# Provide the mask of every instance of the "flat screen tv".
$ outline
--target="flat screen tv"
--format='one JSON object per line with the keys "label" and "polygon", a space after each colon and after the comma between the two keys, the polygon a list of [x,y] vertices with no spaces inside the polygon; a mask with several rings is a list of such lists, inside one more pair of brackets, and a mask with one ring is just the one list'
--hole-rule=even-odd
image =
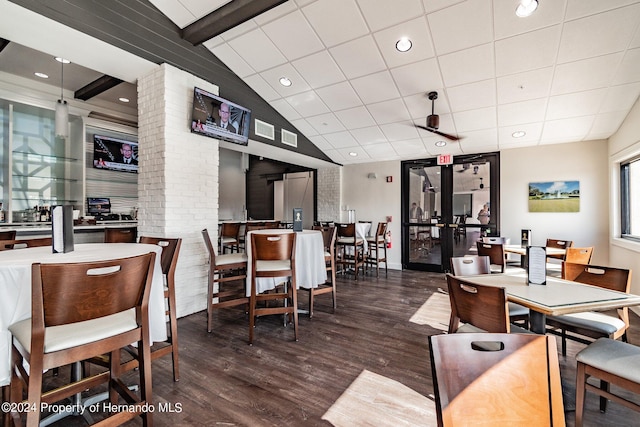
{"label": "flat screen tv", "polygon": [[106,136],[94,135],[94,157],[93,164],[94,168],[121,171],[134,173],[138,173],[138,143]]}
{"label": "flat screen tv", "polygon": [[111,213],[111,207],[110,198],[87,198],[87,215],[94,215],[107,214]]}
{"label": "flat screen tv", "polygon": [[191,127],[191,132],[247,146],[249,137],[251,114],[251,110],[225,99],[196,87],[194,91]]}

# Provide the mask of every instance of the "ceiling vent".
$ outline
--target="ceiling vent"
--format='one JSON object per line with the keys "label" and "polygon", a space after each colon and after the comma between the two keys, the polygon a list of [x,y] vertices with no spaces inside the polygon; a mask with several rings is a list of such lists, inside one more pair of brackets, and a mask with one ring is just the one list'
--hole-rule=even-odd
{"label": "ceiling vent", "polygon": [[128,126],[138,128],[138,122],[115,116],[98,112],[91,111],[87,117],[101,120]]}
{"label": "ceiling vent", "polygon": [[266,139],[275,140],[275,129],[273,125],[259,120],[255,118],[255,134]]}
{"label": "ceiling vent", "polygon": [[282,128],[281,137],[281,142],[284,144],[289,145],[295,147],[297,147],[297,134],[286,130]]}

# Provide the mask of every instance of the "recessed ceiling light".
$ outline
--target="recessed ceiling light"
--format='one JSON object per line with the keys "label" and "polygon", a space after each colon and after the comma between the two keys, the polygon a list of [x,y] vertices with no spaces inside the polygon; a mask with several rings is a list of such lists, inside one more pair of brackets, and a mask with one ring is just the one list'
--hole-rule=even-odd
{"label": "recessed ceiling light", "polygon": [[124,97],[120,97],[119,99],[118,97],[118,100],[124,103],[127,103],[131,101],[129,99]]}
{"label": "recessed ceiling light", "polygon": [[355,152],[349,152],[349,155],[353,157],[357,156],[357,153]]}
{"label": "recessed ceiling light", "polygon": [[411,49],[412,45],[412,44],[411,40],[407,37],[401,37],[396,43],[396,49],[401,52],[405,52]]}
{"label": "recessed ceiling light", "polygon": [[436,141],[435,144],[438,147],[442,147],[446,146],[446,141],[442,140],[438,140],[440,141]]}
{"label": "recessed ceiling light", "polygon": [[47,74],[39,72],[34,72],[35,76],[45,79],[49,78],[49,76]]}
{"label": "recessed ceiling light", "polygon": [[70,62],[70,61],[61,57],[55,57],[55,60],[64,64],[69,64]]}
{"label": "recessed ceiling light", "polygon": [[537,9],[538,5],[538,0],[520,0],[520,3],[516,10],[516,15],[519,17],[528,17]]}
{"label": "recessed ceiling light", "polygon": [[279,80],[280,84],[286,87],[288,87],[292,85],[292,83],[290,79],[286,77],[281,77]]}
{"label": "recessed ceiling light", "polygon": [[513,132],[512,135],[513,138],[520,138],[525,136],[526,134],[526,132],[524,131],[515,131],[517,132]]}

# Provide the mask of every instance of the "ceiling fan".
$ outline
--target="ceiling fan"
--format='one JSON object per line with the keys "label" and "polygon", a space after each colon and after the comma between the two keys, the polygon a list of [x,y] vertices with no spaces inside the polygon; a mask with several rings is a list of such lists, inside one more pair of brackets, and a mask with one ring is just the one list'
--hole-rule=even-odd
{"label": "ceiling fan", "polygon": [[428,97],[432,103],[432,113],[427,118],[426,122],[426,126],[415,124],[415,126],[419,128],[436,134],[453,141],[457,141],[461,138],[438,131],[439,125],[439,116],[434,113],[434,102],[438,97],[438,93],[434,91],[428,93]]}

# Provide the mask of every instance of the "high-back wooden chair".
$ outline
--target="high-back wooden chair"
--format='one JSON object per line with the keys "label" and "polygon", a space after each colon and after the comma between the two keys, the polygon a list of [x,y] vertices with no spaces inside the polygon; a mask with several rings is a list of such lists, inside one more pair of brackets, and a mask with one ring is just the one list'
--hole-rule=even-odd
{"label": "high-back wooden chair", "polygon": [[[573,246],[573,241],[569,240],[551,239],[546,239],[546,247],[557,248],[562,249],[566,249]],[[554,255],[547,255],[547,258],[557,259],[564,260],[566,255],[558,255],[552,254]]]}
{"label": "high-back wooden chair", "polygon": [[15,240],[16,238],[16,230],[7,230],[5,231],[0,231],[0,251],[9,249],[13,249],[13,245],[9,243],[5,243],[4,241],[8,241]]}
{"label": "high-back wooden chair", "polygon": [[109,227],[105,228],[104,233],[104,243],[137,243],[137,227],[133,226],[134,227],[119,227],[121,228]]}
{"label": "high-back wooden chair", "polygon": [[504,245],[501,243],[486,243],[478,240],[477,245],[477,254],[480,256],[488,256],[490,261],[490,265],[495,265],[499,267],[499,272],[504,273],[506,265],[506,256],[504,250]]}
{"label": "high-back wooden chair", "polygon": [[32,238],[24,239],[8,240],[4,240],[0,241],[0,251],[4,250],[17,249],[22,249],[26,248],[37,247],[52,246],[52,237],[44,237],[42,238]]}
{"label": "high-back wooden chair", "polygon": [[337,232],[335,227],[331,227],[313,226],[311,229],[321,231],[323,236],[324,254],[327,275],[330,282],[328,282],[315,288],[309,288],[309,318],[313,317],[314,305],[314,297],[321,294],[332,293],[333,308],[334,312],[337,306],[336,287],[336,269],[335,248]]}
{"label": "high-back wooden chair", "polygon": [[337,252],[337,262],[343,271],[350,268],[354,269],[355,280],[358,280],[359,268],[365,268],[364,239],[358,237],[356,231],[356,227],[355,223],[341,223],[336,224],[337,232],[337,238],[336,242]]}
{"label": "high-back wooden chair", "polygon": [[567,247],[564,261],[568,263],[581,264],[590,264],[593,252],[594,247],[569,247],[568,249]]}
{"label": "high-back wooden chair", "polygon": [[228,248],[232,252],[239,252],[240,246],[240,240],[239,233],[240,235],[241,222],[223,222],[220,230],[219,243],[219,253],[224,254]]}
{"label": "high-back wooden chair", "polygon": [[203,229],[202,234],[209,256],[208,290],[207,305],[207,331],[212,333],[213,327],[213,310],[242,305],[248,306],[249,298],[246,294],[246,284],[247,256],[245,252],[217,255],[207,229]]}
{"label": "high-back wooden chair", "polygon": [[[588,344],[601,337],[616,339],[622,338],[626,342],[626,331],[629,326],[629,316],[627,307],[617,309],[617,316],[612,316],[603,312],[596,312],[576,313],[558,316],[546,316],[547,332],[562,336],[562,354],[566,356],[566,340],[570,339],[584,344]],[[600,287],[625,293],[629,293],[631,284],[631,270],[602,266],[575,264],[565,262],[563,271],[565,279]]]}
{"label": "high-back wooden chair", "polygon": [[[454,276],[463,276],[485,274],[491,274],[489,256],[465,256],[463,257],[451,257],[450,261],[451,265],[451,269]],[[512,322],[522,322],[527,328],[529,320],[529,309],[521,305],[512,302],[508,302],[508,308],[510,320]]]}
{"label": "high-back wooden chair", "polygon": [[167,307],[166,314],[169,319],[169,323],[167,345],[159,347],[151,352],[152,361],[167,354],[172,354],[173,377],[175,382],[179,380],[179,364],[178,341],[177,316],[175,281],[175,275],[182,239],[180,238],[161,238],[157,237],[141,236],[140,243],[157,245],[162,248],[161,257],[161,267],[165,282],[164,296],[167,303]]}
{"label": "high-back wooden chair", "polygon": [[366,238],[368,246],[368,253],[366,259],[368,265],[375,267],[376,271],[376,277],[379,277],[379,267],[381,263],[384,263],[385,271],[385,277],[388,277],[387,258],[387,247],[385,239],[387,224],[386,222],[378,222],[376,231],[370,236]]}
{"label": "high-back wooden chair", "polygon": [[[127,410],[110,415],[111,426],[141,415],[144,425],[152,425],[152,411],[145,412],[145,408],[152,404],[152,389],[148,307],[155,257],[155,252],[138,256],[99,262],[49,264],[32,264],[32,316],[8,327],[13,337],[12,354],[11,402],[16,405],[23,401],[23,386],[27,387],[27,404],[30,409],[26,414],[26,426],[39,426],[41,403],[54,403],[107,381],[111,403],[117,403],[117,394],[121,394],[127,403]],[[84,360],[110,352],[112,363],[110,371],[82,379],[57,389],[43,393],[42,383],[44,371]],[[138,344],[140,398],[130,391],[120,378],[120,350],[134,342]],[[15,412],[11,414],[15,422],[20,422],[21,414]],[[24,360],[29,361],[29,372],[23,365]]]}
{"label": "high-back wooden chair", "polygon": [[509,244],[510,239],[506,237],[492,236],[484,236],[486,237],[481,237],[481,241],[485,243],[492,243],[505,244]]}
{"label": "high-back wooden chair", "polygon": [[[297,288],[295,268],[295,258],[296,236],[295,232],[284,233],[264,234],[250,233],[251,245],[251,267],[252,271],[251,290],[249,305],[249,344],[253,344],[255,318],[262,315],[285,314],[293,318],[295,340],[298,341],[298,317]],[[257,293],[256,280],[264,277],[270,278],[289,277],[289,285],[281,292],[277,291],[273,292]],[[259,307],[259,302],[282,301],[283,305],[278,306],[268,305]]]}
{"label": "high-back wooden chair", "polygon": [[565,422],[559,364],[554,337],[532,334],[479,333],[436,335],[429,336],[430,357],[436,405],[437,423],[439,427],[482,426],[524,425],[563,427]]}

